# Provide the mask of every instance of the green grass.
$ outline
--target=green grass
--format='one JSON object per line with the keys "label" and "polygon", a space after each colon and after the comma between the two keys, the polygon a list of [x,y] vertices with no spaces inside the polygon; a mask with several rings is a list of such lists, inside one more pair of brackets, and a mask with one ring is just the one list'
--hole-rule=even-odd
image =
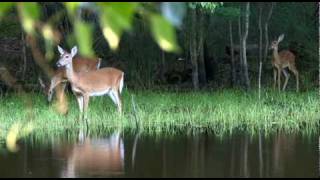
{"label": "green grass", "polygon": [[[138,127],[140,132],[151,133],[160,133],[167,132],[171,133],[204,131],[217,134],[231,134],[236,131],[245,131],[253,134],[262,131],[267,134],[270,132],[281,130],[288,132],[294,132],[301,131],[310,133],[318,131],[320,115],[319,106],[319,97],[316,91],[296,93],[288,91],[282,93],[267,90],[263,91],[262,98],[259,102],[257,91],[245,92],[233,90],[229,90],[198,92],[172,92],[150,91],[135,91],[125,90],[123,96],[123,104],[124,114],[121,118],[117,113],[116,108],[109,97],[94,97],[90,99],[88,116],[90,131],[97,134],[116,129],[136,131]],[[75,98],[72,94],[68,94],[69,104],[69,113],[66,115],[59,115],[55,110],[52,105],[48,105],[45,98],[42,94],[31,93],[22,97],[13,94],[0,99],[0,137],[5,137],[11,126],[16,122],[32,122],[33,129],[32,134],[38,136],[58,136],[67,132],[71,134],[76,133],[84,123],[77,123],[79,110]],[[28,111],[27,105],[22,100],[28,98],[32,101],[31,112],[31,117]]]}

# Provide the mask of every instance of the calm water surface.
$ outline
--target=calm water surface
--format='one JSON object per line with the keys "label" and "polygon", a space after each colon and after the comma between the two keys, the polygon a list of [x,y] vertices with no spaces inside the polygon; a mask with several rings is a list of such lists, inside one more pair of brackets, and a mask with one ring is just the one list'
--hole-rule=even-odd
{"label": "calm water surface", "polygon": [[0,151],[0,177],[319,177],[319,135],[304,137],[300,135],[279,133],[266,137],[241,135],[237,134],[223,138],[200,133],[195,135],[180,135],[170,136],[166,135],[150,136],[127,133],[115,133],[100,137],[86,137],[80,134],[78,140],[67,140],[67,138],[48,138],[47,142],[37,142],[30,138],[20,143],[20,150],[16,153]]}

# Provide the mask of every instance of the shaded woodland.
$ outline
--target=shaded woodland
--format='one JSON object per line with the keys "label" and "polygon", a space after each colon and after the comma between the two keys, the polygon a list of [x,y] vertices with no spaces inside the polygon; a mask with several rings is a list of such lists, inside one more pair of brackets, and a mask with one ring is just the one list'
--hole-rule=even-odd
{"label": "shaded woodland", "polygon": [[[213,89],[230,88],[253,89],[259,87],[259,68],[261,68],[261,88],[271,88],[273,81],[273,72],[271,62],[272,52],[269,48],[271,42],[277,39],[279,35],[284,34],[284,39],[279,45],[279,50],[287,49],[296,55],[296,65],[300,75],[300,90],[305,91],[317,87],[318,80],[317,41],[317,4],[312,2],[298,3],[294,2],[260,3],[231,3],[227,2],[211,11],[199,8],[192,9],[188,7],[181,26],[176,29],[178,42],[182,50],[180,53],[169,53],[161,50],[150,35],[150,29],[142,16],[134,15],[133,30],[124,33],[121,39],[119,47],[116,51],[111,51],[99,28],[94,27],[93,48],[96,55],[102,58],[101,67],[110,66],[117,67],[126,73],[125,83],[128,88],[141,89],[175,89],[179,90],[194,89]],[[14,9],[0,22],[0,36],[1,72],[2,79],[8,72],[15,77],[7,82],[0,80],[1,92],[7,92],[8,85],[15,88],[14,84],[18,84],[30,90],[39,90],[38,76],[48,79],[39,66],[35,61],[19,22]],[[64,16],[65,11],[60,3],[47,3],[40,3],[44,20],[49,19],[59,11],[61,17],[56,25],[62,36],[60,45],[69,50],[76,43],[72,31],[72,25],[68,16]],[[94,13],[84,11],[82,15],[84,20],[99,23]],[[37,43],[44,56],[47,58],[45,41],[38,36]],[[46,59],[54,69],[58,54],[57,49],[54,49],[52,58]],[[288,85],[288,89],[295,90],[295,81],[292,73]]]}

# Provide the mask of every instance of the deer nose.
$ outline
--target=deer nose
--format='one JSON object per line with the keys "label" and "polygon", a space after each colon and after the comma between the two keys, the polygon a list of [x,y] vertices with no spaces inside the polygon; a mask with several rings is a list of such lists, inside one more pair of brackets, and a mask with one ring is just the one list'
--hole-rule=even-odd
{"label": "deer nose", "polygon": [[62,65],[61,66],[60,62],[58,62],[56,63],[57,67],[61,67]]}

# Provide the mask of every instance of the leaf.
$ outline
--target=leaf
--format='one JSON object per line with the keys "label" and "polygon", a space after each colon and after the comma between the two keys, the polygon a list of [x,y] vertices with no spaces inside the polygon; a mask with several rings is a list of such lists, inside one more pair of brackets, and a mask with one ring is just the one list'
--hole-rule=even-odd
{"label": "leaf", "polygon": [[99,6],[100,4],[101,9],[101,13],[100,20],[102,31],[104,36],[107,40],[109,44],[111,49],[113,50],[117,49],[118,46],[120,41],[120,38],[124,30],[130,30],[131,28],[133,16],[138,3],[122,3],[114,2],[112,3],[98,3]]}
{"label": "leaf", "polygon": [[15,122],[10,128],[6,137],[6,143],[7,149],[11,152],[17,152],[19,149],[17,142],[20,138],[25,137],[31,133],[34,129],[34,125],[30,122],[26,123],[28,124],[21,125],[23,124],[19,122]]}
{"label": "leaf", "polygon": [[2,2],[0,8],[0,19],[2,19],[2,18],[5,14],[14,4],[13,2]]}
{"label": "leaf", "polygon": [[11,152],[16,152],[18,151],[18,147],[16,143],[17,143],[18,139],[19,132],[21,129],[21,125],[20,123],[16,123],[12,125],[7,135],[6,140],[7,149]]}
{"label": "leaf", "polygon": [[161,11],[164,17],[168,20],[174,25],[177,27],[179,27],[182,23],[183,17],[185,16],[186,10],[186,4],[183,2],[165,2],[161,3]]}
{"label": "leaf", "polygon": [[39,3],[31,2],[21,2],[18,7],[21,14],[20,15],[21,21],[22,19],[22,23],[24,30],[28,33],[33,33],[34,31],[35,22],[39,20],[40,16],[40,8],[38,4]]}
{"label": "leaf", "polygon": [[166,19],[159,15],[152,15],[151,18],[151,26],[152,34],[154,38],[160,47],[164,50],[170,52],[177,52],[181,50],[177,44],[177,43],[175,31],[173,27]]}
{"label": "leaf", "polygon": [[92,29],[91,24],[83,22],[79,20],[77,20],[74,25],[75,27],[75,35],[77,42],[77,43],[79,46],[80,54],[87,57],[93,57],[94,55],[94,53],[92,49]]}
{"label": "leaf", "polygon": [[51,60],[54,56],[54,47],[55,37],[52,26],[48,24],[46,24],[42,27],[41,31],[42,29],[42,35],[44,38],[45,42],[45,46],[46,50],[45,55],[46,59]]}
{"label": "leaf", "polygon": [[74,17],[75,15],[76,17],[76,12],[79,6],[80,6],[80,2],[65,2],[64,6],[65,5],[68,12],[70,16]]}

